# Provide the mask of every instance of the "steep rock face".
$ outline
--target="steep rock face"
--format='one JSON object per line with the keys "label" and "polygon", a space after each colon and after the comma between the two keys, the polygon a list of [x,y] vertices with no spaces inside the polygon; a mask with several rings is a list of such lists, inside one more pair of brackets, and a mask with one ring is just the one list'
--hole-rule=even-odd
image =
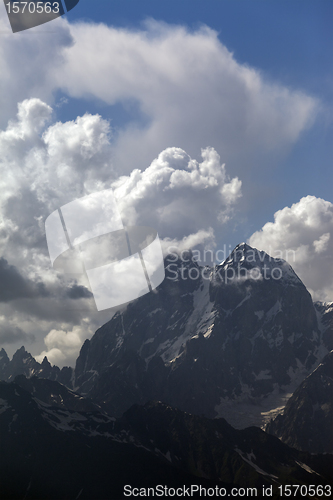
{"label": "steep rock face", "polygon": [[0,380],[4,380],[5,379],[5,375],[6,369],[10,361],[6,352],[3,348],[2,348],[0,352]]}
{"label": "steep rock face", "polygon": [[289,400],[284,410],[283,414],[278,416],[268,424],[266,431],[278,437],[285,443],[300,450],[307,451],[314,453],[333,453],[333,349],[322,361],[318,367],[300,385]]}
{"label": "steep rock face", "polygon": [[98,402],[105,402],[109,411],[115,415],[120,415],[133,404],[157,399],[188,412],[214,417],[223,414],[222,401],[258,403],[268,396],[283,390],[292,391],[319,361],[322,354],[327,352],[318,324],[317,314],[308,291],[289,265],[281,259],[275,259],[244,244],[237,246],[227,260],[214,268],[201,268],[188,253],[179,258],[171,255],[166,261],[166,279],[155,292],[148,294],[129,304],[123,313],[118,312],[110,321],[98,330],[90,341],[86,341],[78,358],[75,371],[75,390],[85,393]]}
{"label": "steep rock face", "polygon": [[325,344],[329,351],[333,350],[333,302],[315,302],[315,308],[317,313],[318,321],[319,328],[322,334],[323,340]]}
{"label": "steep rock face", "polygon": [[4,349],[0,350],[0,379],[9,382],[13,381],[18,375],[23,375],[28,378],[33,376],[53,380],[63,384],[68,387],[72,387],[73,368],[65,367],[60,370],[57,366],[51,366],[51,365],[45,356],[42,363],[37,362],[35,358],[22,347],[17,350],[13,356],[12,360],[9,359]]}

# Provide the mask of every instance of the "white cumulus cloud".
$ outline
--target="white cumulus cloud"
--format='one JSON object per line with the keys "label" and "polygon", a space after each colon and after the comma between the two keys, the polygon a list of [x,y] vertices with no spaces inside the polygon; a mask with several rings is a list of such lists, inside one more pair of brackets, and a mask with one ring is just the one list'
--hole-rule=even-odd
{"label": "white cumulus cloud", "polygon": [[[170,147],[163,151],[142,170],[136,169],[127,175],[118,176],[111,163],[111,133],[109,123],[100,116],[87,114],[72,121],[54,123],[51,107],[37,97],[19,102],[17,115],[0,134],[0,179],[2,191],[0,206],[0,247],[5,273],[11,273],[22,284],[17,286],[0,306],[0,312],[21,330],[15,330],[15,338],[39,338],[41,330],[46,333],[46,352],[51,361],[62,363],[71,362],[82,340],[77,329],[89,336],[99,321],[94,315],[92,300],[82,287],[67,283],[62,275],[51,268],[45,236],[45,220],[54,210],[78,198],[113,187],[124,224],[151,226],[159,232],[160,238],[165,239],[163,247],[178,245],[180,249],[201,245],[212,247],[215,243],[215,233],[234,212],[241,194],[241,181],[236,177],[230,178],[215,149],[209,146],[201,151],[201,161],[191,158],[182,148]],[[30,318],[38,319],[39,327],[35,334]],[[88,329],[84,318],[89,314],[91,318]],[[12,339],[6,334],[2,338],[7,344]],[[7,328],[7,323],[0,321],[7,332],[14,331]],[[22,295],[23,287],[29,291]],[[59,329],[57,321],[64,326]]]}
{"label": "white cumulus cloud", "polygon": [[313,295],[314,299],[328,301],[333,301],[333,240],[331,236],[333,232],[333,203],[314,196],[306,196],[290,207],[286,207],[274,214],[274,222],[267,222],[261,230],[254,233],[249,239],[249,244],[274,256],[285,258],[291,265]]}
{"label": "white cumulus cloud", "polygon": [[229,214],[237,200],[241,195],[241,181],[237,178],[230,179],[227,175],[225,165],[220,163],[220,157],[213,148],[202,149],[202,163],[193,159],[182,149],[173,147],[165,150],[143,171],[135,170],[128,176],[122,176],[112,184],[124,222],[128,225],[149,225],[157,229],[162,238],[177,238],[181,239],[191,234],[191,241],[194,242],[194,235],[200,233],[205,240],[207,236],[206,231],[212,224],[219,228],[221,215]]}
{"label": "white cumulus cloud", "polygon": [[53,329],[45,337],[44,342],[46,346],[46,350],[42,351],[40,355],[36,356],[37,361],[41,362],[45,355],[52,364],[62,365],[65,361],[73,366],[83,343],[86,338],[88,333],[90,334],[94,333],[89,330],[89,326],[87,323],[84,328],[75,325],[72,330],[68,331],[59,329]]}

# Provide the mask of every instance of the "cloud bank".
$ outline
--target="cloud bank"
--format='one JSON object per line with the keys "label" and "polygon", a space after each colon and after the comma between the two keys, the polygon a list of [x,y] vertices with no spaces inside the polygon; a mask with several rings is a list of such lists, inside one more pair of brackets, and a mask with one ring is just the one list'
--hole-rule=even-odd
{"label": "cloud bank", "polygon": [[[49,359],[58,362],[73,360],[81,345],[84,335],[91,336],[95,324],[91,294],[82,284],[68,283],[65,276],[51,269],[46,243],[44,222],[51,212],[74,199],[112,187],[125,225],[150,225],[158,230],[160,237],[173,244],[215,245],[214,228],[221,227],[232,215],[237,201],[241,195],[241,181],[236,177],[230,178],[216,151],[211,147],[203,149],[201,162],[191,158],[183,149],[173,147],[164,150],[143,170],[135,169],[128,175],[116,176],[110,160],[111,137],[109,123],[97,115],[86,114],[73,121],[52,123],[52,108],[38,98],[32,98],[19,103],[17,115],[0,134],[0,149],[3,153],[0,160],[2,196],[1,200],[0,243],[1,254],[0,273],[4,285],[0,294],[3,318],[10,318],[11,326],[0,322],[5,332],[13,331],[16,341],[25,334],[38,336],[40,330],[47,328],[45,343]],[[2,338],[4,344],[10,340],[7,332]],[[80,306],[87,309],[82,313]],[[14,324],[20,329],[14,331]]]}

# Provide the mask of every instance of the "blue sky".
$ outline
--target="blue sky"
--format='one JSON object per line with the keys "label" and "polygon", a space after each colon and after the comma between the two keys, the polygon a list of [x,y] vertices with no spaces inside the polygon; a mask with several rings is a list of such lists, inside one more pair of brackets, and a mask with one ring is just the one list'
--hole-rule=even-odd
{"label": "blue sky", "polygon": [[185,0],[180,1],[174,0],[161,1],[151,0],[80,0],[79,4],[68,14],[68,20],[73,21],[82,19],[108,23],[115,26],[137,28],[148,17],[174,24],[184,24],[195,30],[200,24],[206,24],[217,31],[221,40],[235,56],[238,61],[260,68],[273,78],[277,78],[287,84],[303,86],[310,91],[321,92],[332,98],[332,88],[330,74],[332,70],[331,53],[333,46],[332,20],[333,14],[333,3],[329,0]]}
{"label": "blue sky", "polygon": [[0,189],[0,281],[12,284],[8,291],[0,289],[0,342],[10,354],[25,343],[34,355],[47,355],[50,361],[60,365],[73,363],[84,340],[110,317],[110,313],[97,316],[83,298],[76,301],[77,308],[68,307],[66,278],[54,272],[50,265],[43,224],[50,213],[74,199],[112,187],[117,195],[123,218],[128,225],[149,225],[157,230],[165,248],[170,244],[180,247],[231,249],[244,240],[274,256],[295,255],[290,263],[316,300],[333,300],[333,180],[332,167],[333,79],[331,58],[333,46],[333,2],[329,0],[107,0],[81,0],[68,15],[36,28],[12,34],[2,2],[0,6]]}

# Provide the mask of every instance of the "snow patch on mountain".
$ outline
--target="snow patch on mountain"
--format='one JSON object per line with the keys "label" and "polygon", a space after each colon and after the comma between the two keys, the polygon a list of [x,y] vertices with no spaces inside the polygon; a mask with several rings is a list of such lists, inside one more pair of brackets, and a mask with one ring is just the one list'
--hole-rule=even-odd
{"label": "snow patch on mountain", "polygon": [[255,311],[254,313],[258,318],[260,320],[262,319],[264,315],[264,311],[262,310],[258,311]]}
{"label": "snow patch on mountain", "polygon": [[[214,320],[217,312],[213,310],[214,306],[214,302],[211,302],[209,292],[210,280],[203,280],[202,285],[192,293],[193,306],[191,315],[187,319],[184,333],[180,336],[163,352],[162,357],[163,361],[171,363],[176,360],[180,353],[180,349],[192,338],[198,338],[200,333],[206,338],[210,337],[214,324]],[[160,345],[158,352],[162,351]]]}
{"label": "snow patch on mountain", "polygon": [[11,407],[8,402],[8,401],[1,398],[0,399],[0,414],[4,413],[6,411],[11,408]]}
{"label": "snow patch on mountain", "polygon": [[288,400],[292,396],[292,392],[285,392],[281,393],[277,387],[274,392],[265,398],[254,400],[243,394],[235,400],[233,400],[226,398],[220,398],[220,403],[214,408],[217,414],[216,418],[223,418],[236,429],[244,429],[250,426],[260,427],[264,429],[268,422],[277,415],[282,413]]}
{"label": "snow patch on mountain", "polygon": [[282,304],[280,299],[278,300],[277,300],[273,307],[270,308],[267,312],[265,316],[265,323],[269,322],[271,319],[275,317],[278,313],[282,312]]}
{"label": "snow patch on mountain", "polygon": [[258,375],[254,374],[254,376],[256,381],[259,380],[265,380],[272,379],[271,371],[269,370],[261,370]]}
{"label": "snow patch on mountain", "polygon": [[241,456],[242,460],[249,464],[252,467],[260,474],[266,476],[268,476],[274,479],[278,479],[278,477],[268,473],[263,470],[254,463],[255,457],[253,450],[250,454],[248,453],[246,454],[241,450],[236,447],[235,446],[235,451]]}

